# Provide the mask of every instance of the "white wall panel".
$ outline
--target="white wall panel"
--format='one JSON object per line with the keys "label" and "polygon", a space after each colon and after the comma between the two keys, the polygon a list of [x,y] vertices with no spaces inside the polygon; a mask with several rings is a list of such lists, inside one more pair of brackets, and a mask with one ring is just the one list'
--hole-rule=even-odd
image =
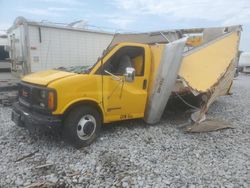
{"label": "white wall panel", "polygon": [[80,65],[91,65],[95,63],[97,59],[112,40],[113,36],[107,34],[90,32],[78,31],[61,29],[45,27],[41,27],[41,43],[39,40],[39,31],[38,26],[29,26],[30,47],[31,61],[31,68],[32,72],[54,68],[71,66]]}

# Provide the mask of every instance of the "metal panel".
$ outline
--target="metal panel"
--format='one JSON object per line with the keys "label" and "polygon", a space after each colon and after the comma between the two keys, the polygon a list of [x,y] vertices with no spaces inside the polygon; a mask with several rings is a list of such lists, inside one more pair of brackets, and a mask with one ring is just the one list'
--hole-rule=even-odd
{"label": "metal panel", "polygon": [[183,62],[179,72],[179,76],[184,80],[189,87],[196,91],[200,93],[207,92],[211,87],[217,83],[219,79],[225,72],[229,66],[231,62],[235,59],[238,51],[238,46],[239,35],[237,31],[232,33],[226,34],[212,41],[194,49],[184,54]]}
{"label": "metal panel", "polygon": [[[56,28],[44,27],[33,26],[29,26],[30,39],[31,67],[32,67],[31,72],[33,72],[55,68],[62,67],[74,66],[91,65],[95,63],[104,50],[112,40],[113,36],[99,33],[82,32],[78,31],[70,30],[65,30]],[[40,29],[40,37],[39,34],[39,27]]]}
{"label": "metal panel", "polygon": [[199,94],[203,93],[206,99],[200,109],[191,116],[192,120],[197,123],[199,123],[205,120],[205,114],[208,110],[209,106],[220,96],[228,94],[232,85],[233,80],[235,72],[235,68],[238,61],[238,51],[240,36],[240,31],[236,31],[224,35],[215,39],[210,42],[199,47],[185,54],[183,58],[183,62],[180,70],[179,75],[194,94]]}
{"label": "metal panel", "polygon": [[74,28],[67,26],[59,26],[55,24],[47,24],[35,22],[31,22],[22,17],[17,17],[13,25],[8,31],[9,41],[12,48],[11,56],[15,72],[19,72],[19,77],[28,73],[55,68],[63,66],[72,66],[91,65],[95,63],[97,59],[107,47],[110,43],[113,37],[113,33],[102,32],[85,29]]}
{"label": "metal panel", "polygon": [[162,59],[158,69],[158,73],[154,82],[154,86],[153,91],[149,99],[144,120],[148,123],[151,124],[157,123],[160,119],[165,108],[170,95],[175,85],[176,80],[179,69],[181,64],[183,51],[186,41],[187,38],[183,38],[178,40],[174,42],[169,43],[166,45],[164,50]]}

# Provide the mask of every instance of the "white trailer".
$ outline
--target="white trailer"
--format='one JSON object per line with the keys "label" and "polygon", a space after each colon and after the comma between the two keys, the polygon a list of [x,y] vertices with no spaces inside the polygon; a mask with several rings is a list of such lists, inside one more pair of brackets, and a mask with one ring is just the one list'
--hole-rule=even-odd
{"label": "white trailer", "polygon": [[239,61],[239,67],[241,68],[241,72],[246,73],[250,73],[250,52],[244,52],[242,53],[241,53]]}
{"label": "white trailer", "polygon": [[20,76],[33,72],[61,67],[82,66],[86,66],[94,64],[103,51],[110,43],[113,37],[112,33],[96,31],[92,30],[77,28],[68,25],[64,26],[56,24],[29,21],[22,17],[17,17],[13,25],[8,31],[10,57],[12,64],[12,72],[16,72]]}

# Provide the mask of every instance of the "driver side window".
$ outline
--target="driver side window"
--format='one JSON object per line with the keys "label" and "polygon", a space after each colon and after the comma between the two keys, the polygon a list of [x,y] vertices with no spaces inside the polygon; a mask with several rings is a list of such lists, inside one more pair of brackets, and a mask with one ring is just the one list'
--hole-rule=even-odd
{"label": "driver side window", "polygon": [[[136,76],[143,76],[144,72],[144,50],[142,47],[126,46],[127,47],[123,47],[116,52],[108,61],[104,62],[103,66],[103,70],[105,70],[115,75],[120,76],[124,75],[125,71],[127,67],[133,67],[135,70]],[[95,73],[100,74],[101,74],[102,70],[101,66],[97,72]],[[103,71],[103,74],[106,75],[108,74]]]}

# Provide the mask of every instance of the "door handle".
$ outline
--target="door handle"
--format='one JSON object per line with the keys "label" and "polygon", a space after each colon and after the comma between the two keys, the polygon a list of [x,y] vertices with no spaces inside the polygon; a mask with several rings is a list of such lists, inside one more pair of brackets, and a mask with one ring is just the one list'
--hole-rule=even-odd
{"label": "door handle", "polygon": [[144,79],[143,82],[143,87],[141,88],[146,89],[147,87],[147,79]]}

